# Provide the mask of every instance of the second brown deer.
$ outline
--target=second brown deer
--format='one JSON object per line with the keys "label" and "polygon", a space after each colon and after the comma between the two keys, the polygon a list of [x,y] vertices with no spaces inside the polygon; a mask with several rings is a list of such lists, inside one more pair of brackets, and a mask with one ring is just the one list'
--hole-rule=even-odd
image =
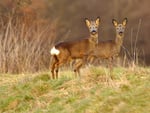
{"label": "second brown deer", "polygon": [[[90,21],[87,19],[85,19],[85,21],[90,33],[90,36],[84,39],[76,40],[78,41],[62,42],[60,43],[55,45],[50,51],[51,55],[53,58],[52,64],[51,67],[52,78],[58,78],[58,70],[61,65],[64,64],[70,60],[75,59],[83,59],[89,55],[91,53],[92,53],[98,43],[98,30],[100,22],[100,18],[99,17],[94,21]],[[75,64],[75,68],[74,71],[78,73],[79,73],[79,70],[83,63],[79,63]]]}
{"label": "second brown deer", "polygon": [[123,23],[119,23],[114,19],[112,19],[112,22],[115,28],[116,33],[116,37],[115,40],[110,40],[102,42],[101,40],[98,44],[98,45],[94,51],[94,53],[92,55],[88,57],[88,60],[92,61],[96,58],[104,59],[108,59],[109,61],[109,66],[111,70],[112,68],[112,62],[114,58],[115,57],[119,55],[120,50],[123,43],[124,34],[127,22],[128,21],[127,18],[124,18],[122,22]]}

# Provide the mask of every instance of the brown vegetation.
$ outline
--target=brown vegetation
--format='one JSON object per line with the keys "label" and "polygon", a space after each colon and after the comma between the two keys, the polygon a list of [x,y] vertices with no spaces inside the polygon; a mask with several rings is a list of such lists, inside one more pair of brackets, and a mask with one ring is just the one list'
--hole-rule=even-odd
{"label": "brown vegetation", "polygon": [[105,40],[112,39],[115,35],[111,21],[112,18],[115,18],[120,21],[123,17],[128,17],[129,22],[125,34],[125,39],[123,45],[123,54],[124,52],[129,59],[136,60],[145,61],[146,64],[150,64],[149,58],[150,54],[149,50],[150,46],[149,37],[150,33],[148,31],[150,27],[149,22],[150,17],[149,12],[149,0],[145,0],[141,2],[138,0],[116,0],[112,1],[96,0],[77,0],[73,1],[65,0],[30,0],[6,0],[4,1],[0,1],[0,57],[0,72],[19,72],[32,71],[32,72],[45,69],[48,69],[50,58],[49,51],[53,44],[57,42],[65,41],[69,40],[78,39],[87,34],[85,27],[82,20],[86,17],[89,18],[93,18],[99,16],[102,18],[102,26],[100,31],[99,40]]}
{"label": "brown vegetation", "polygon": [[13,10],[1,14],[0,29],[0,72],[5,73],[14,73],[29,72],[33,72],[45,69],[47,69],[49,64],[49,52],[50,46],[52,42],[52,38],[55,39],[55,27],[56,23],[55,21],[51,22],[45,19],[43,22],[41,18],[40,20],[36,18],[38,16],[31,10],[24,10],[21,6],[19,7],[14,8],[14,12]]}

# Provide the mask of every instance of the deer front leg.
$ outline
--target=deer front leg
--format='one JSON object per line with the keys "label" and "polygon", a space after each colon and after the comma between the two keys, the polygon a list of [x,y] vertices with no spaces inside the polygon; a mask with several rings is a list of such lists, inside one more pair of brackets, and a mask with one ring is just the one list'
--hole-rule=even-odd
{"label": "deer front leg", "polygon": [[109,66],[110,76],[112,80],[113,78],[113,69],[112,65],[113,63],[113,57],[109,58]]}
{"label": "deer front leg", "polygon": [[87,59],[87,61],[91,64],[95,63],[94,62],[95,57],[93,56],[89,56]]}
{"label": "deer front leg", "polygon": [[77,77],[77,75],[80,76],[80,68],[85,64],[87,57],[88,56],[84,56],[83,58],[78,60],[75,64],[74,67],[74,71],[76,75]]}
{"label": "deer front leg", "polygon": [[80,68],[81,68],[83,64],[83,60],[81,59],[77,60],[77,61],[74,66],[74,71],[76,76],[80,76]]}

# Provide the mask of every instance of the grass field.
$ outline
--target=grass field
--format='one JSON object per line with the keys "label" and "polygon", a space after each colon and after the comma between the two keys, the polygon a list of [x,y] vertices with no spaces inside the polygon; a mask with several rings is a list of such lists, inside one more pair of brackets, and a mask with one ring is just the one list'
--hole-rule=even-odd
{"label": "grass field", "polygon": [[50,72],[44,72],[33,74],[24,74],[16,75],[4,74],[0,74],[0,113],[150,113],[150,68],[136,67],[135,69],[118,67],[114,68],[113,73],[114,78],[115,79],[111,80],[108,73],[108,69],[103,67],[87,67],[83,69],[82,68],[81,77],[75,78],[73,72],[66,70],[62,70],[58,80],[50,80],[49,77]]}

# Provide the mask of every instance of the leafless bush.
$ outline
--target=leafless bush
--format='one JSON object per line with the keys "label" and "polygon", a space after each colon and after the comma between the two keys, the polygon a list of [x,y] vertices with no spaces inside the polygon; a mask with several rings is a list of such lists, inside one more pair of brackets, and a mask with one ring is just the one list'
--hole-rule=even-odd
{"label": "leafless bush", "polygon": [[13,73],[32,72],[48,69],[50,56],[49,54],[49,50],[52,42],[52,40],[50,40],[55,38],[55,22],[50,24],[38,24],[33,23],[28,27],[24,26],[27,24],[21,23],[20,23],[19,19],[17,19],[13,17],[9,17],[6,23],[4,23],[3,19],[1,19],[0,24],[1,24],[0,31],[0,72],[3,73]]}
{"label": "leafless bush", "polygon": [[136,66],[140,66],[138,65],[143,64],[144,60],[144,59],[141,60],[140,56],[144,56],[142,57],[146,56],[144,54],[144,50],[139,47],[137,41],[138,43],[138,41],[140,37],[139,38],[139,33],[141,29],[142,20],[140,18],[139,21],[137,28],[137,31],[134,36],[133,32],[133,28],[131,29],[130,42],[130,49],[127,48],[123,46],[124,57],[123,58],[123,66],[127,65],[133,68]]}

